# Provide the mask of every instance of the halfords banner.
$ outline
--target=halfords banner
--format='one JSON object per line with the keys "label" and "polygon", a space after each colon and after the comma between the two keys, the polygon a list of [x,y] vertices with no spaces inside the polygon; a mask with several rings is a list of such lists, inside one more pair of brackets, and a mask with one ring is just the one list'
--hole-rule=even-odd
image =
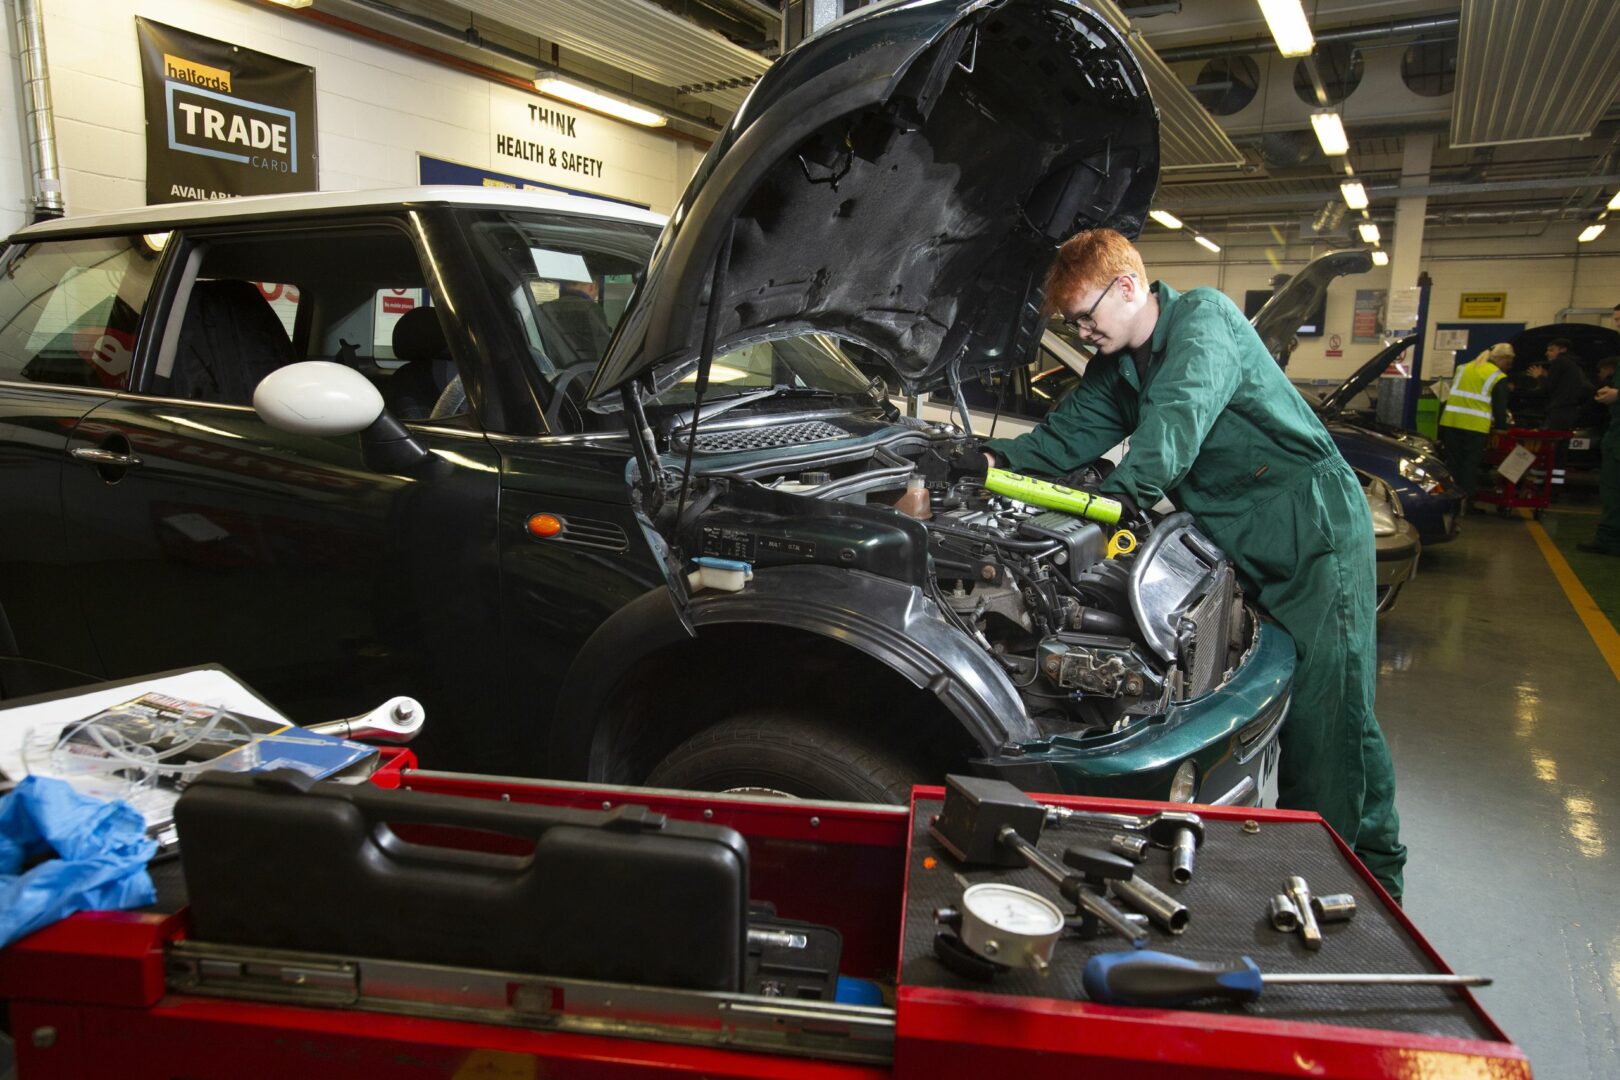
{"label": "halfords banner", "polygon": [[315,84],[314,69],[136,17],[147,111],[147,203],[317,190]]}

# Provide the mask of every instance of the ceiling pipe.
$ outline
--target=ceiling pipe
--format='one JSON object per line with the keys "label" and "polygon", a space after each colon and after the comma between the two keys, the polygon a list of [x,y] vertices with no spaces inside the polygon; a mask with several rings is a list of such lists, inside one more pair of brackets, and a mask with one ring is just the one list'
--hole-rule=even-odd
{"label": "ceiling pipe", "polygon": [[40,221],[61,217],[65,214],[65,199],[57,155],[42,11],[39,0],[16,0],[16,25],[22,101],[28,135],[29,162],[32,172],[33,221]]}
{"label": "ceiling pipe", "polygon": [[[1312,32],[1317,45],[1341,42],[1362,42],[1437,30],[1450,37],[1456,36],[1460,20],[1458,13],[1444,16],[1424,17],[1345,27]],[[1213,44],[1156,50],[1161,58],[1168,63],[1268,52],[1276,48],[1275,38],[1267,36]]]}

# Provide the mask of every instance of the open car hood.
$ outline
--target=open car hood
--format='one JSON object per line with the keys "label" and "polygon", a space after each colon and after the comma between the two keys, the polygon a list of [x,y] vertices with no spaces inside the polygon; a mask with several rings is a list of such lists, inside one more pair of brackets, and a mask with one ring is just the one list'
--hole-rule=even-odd
{"label": "open car hood", "polygon": [[1158,180],[1158,118],[1138,63],[1116,30],[1075,0],[913,0],[863,8],[808,39],[768,70],[702,162],[656,246],[645,280],[617,328],[588,396],[595,398],[645,374],[659,391],[689,372],[700,351],[719,252],[730,253],[713,325],[717,356],[743,340],[816,331],[854,340],[878,352],[913,394],[945,381],[946,367],[959,359],[961,374],[1024,362],[1041,331],[1042,280],[1056,246],[1079,229],[1107,225],[1133,237],[1139,232]]}
{"label": "open car hood", "polygon": [[1369,360],[1329,393],[1323,396],[1316,409],[1324,415],[1338,415],[1347,403],[1381,376],[1399,355],[1415,343],[1415,337],[1400,338],[1381,349]]}
{"label": "open car hood", "polygon": [[1333,280],[1342,275],[1366,273],[1373,265],[1370,250],[1354,249],[1327,253],[1314,259],[1276,291],[1250,322],[1273,357],[1279,359],[1288,348],[1298,329],[1315,311]]}

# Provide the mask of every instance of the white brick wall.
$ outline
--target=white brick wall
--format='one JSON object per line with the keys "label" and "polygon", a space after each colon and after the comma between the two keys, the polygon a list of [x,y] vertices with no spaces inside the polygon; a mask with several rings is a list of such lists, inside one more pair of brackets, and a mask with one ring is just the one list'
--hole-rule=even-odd
{"label": "white brick wall", "polygon": [[[52,0],[44,5],[59,155],[69,214],[85,214],[145,204],[145,124],[135,20],[136,15],[316,68],[319,177],[323,190],[404,186],[418,182],[418,153],[497,171],[514,172],[509,163],[494,161],[490,118],[490,82],[239,0]],[[592,123],[626,130],[642,145],[628,150],[616,141],[612,153],[633,181],[633,193],[612,190],[581,176],[570,180],[570,186],[637,199],[663,212],[671,209],[698,159],[685,144],[663,136],[639,139],[647,130],[592,116]],[[0,235],[27,222],[26,142],[18,112],[15,43],[10,40],[11,5],[5,4],[6,46],[0,65]]]}

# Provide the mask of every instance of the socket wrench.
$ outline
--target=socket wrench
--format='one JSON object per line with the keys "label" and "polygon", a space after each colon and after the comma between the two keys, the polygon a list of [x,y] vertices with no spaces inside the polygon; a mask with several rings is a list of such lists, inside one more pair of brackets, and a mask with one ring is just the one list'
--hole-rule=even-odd
{"label": "socket wrench", "polygon": [[350,740],[361,740],[397,744],[409,743],[420,733],[425,722],[424,710],[418,701],[408,696],[399,696],[388,700],[376,708],[357,716],[309,725],[306,730]]}
{"label": "socket wrench", "polygon": [[1179,935],[1184,932],[1190,920],[1190,912],[1186,906],[1142,878],[1133,878],[1128,880],[1116,880],[1110,883],[1114,895],[1126,905],[1146,915],[1155,923],[1172,934]]}

